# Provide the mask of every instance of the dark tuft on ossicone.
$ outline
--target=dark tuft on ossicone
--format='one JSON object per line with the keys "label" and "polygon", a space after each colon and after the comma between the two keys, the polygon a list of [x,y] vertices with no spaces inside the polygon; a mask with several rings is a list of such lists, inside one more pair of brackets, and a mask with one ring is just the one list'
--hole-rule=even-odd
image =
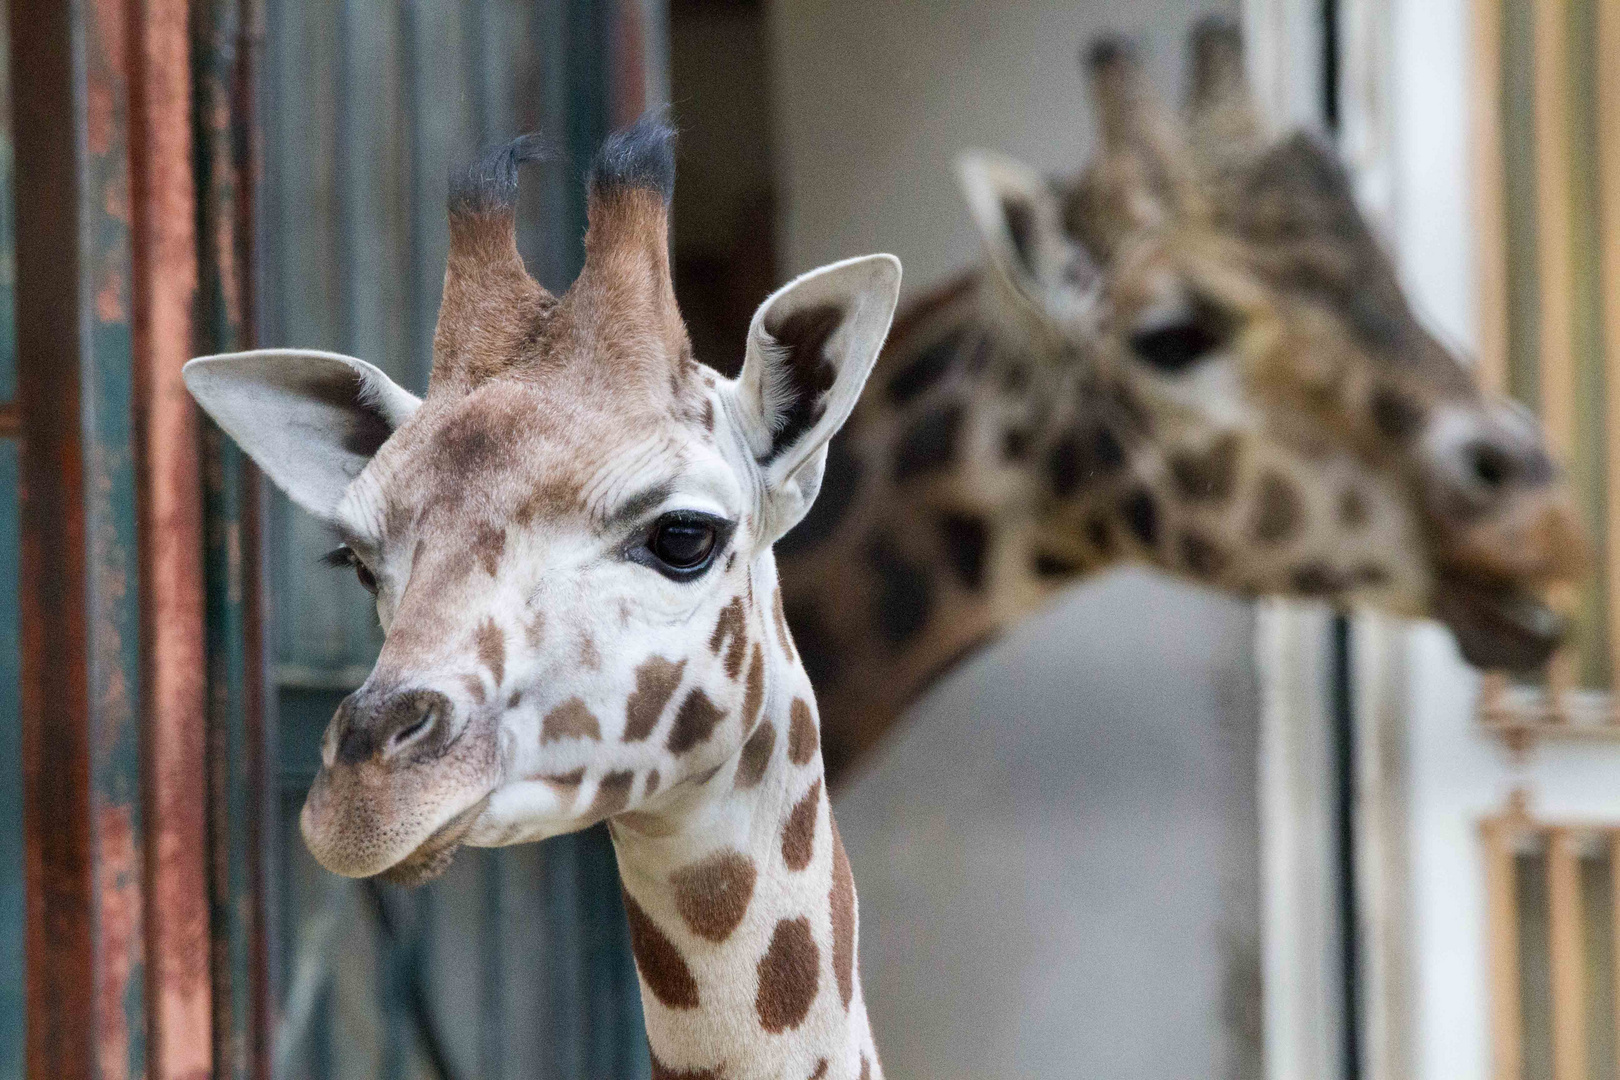
{"label": "dark tuft on ossicone", "polygon": [[550,156],[547,141],[540,134],[525,134],[507,143],[486,148],[464,170],[450,177],[448,207],[451,213],[484,213],[515,208],[518,195],[518,171],[521,164]]}
{"label": "dark tuft on ossicone", "polygon": [[1089,45],[1083,49],[1083,61],[1088,68],[1094,71],[1111,67],[1116,65],[1134,63],[1136,59],[1136,50],[1130,40],[1123,36],[1115,34],[1104,34],[1093,39]]}
{"label": "dark tuft on ossicone", "polygon": [[614,188],[633,187],[658,191],[667,204],[672,197],[675,177],[675,130],[662,110],[652,110],[644,114],[631,125],[610,135],[601,146],[592,167],[590,182],[592,192],[604,192]]}

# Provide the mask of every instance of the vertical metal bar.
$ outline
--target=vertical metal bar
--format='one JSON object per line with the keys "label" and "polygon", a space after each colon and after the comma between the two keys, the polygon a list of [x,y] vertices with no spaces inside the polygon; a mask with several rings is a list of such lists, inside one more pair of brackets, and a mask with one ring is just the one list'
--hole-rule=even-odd
{"label": "vertical metal bar", "polygon": [[1548,877],[1550,944],[1552,981],[1553,1065],[1554,1080],[1587,1080],[1585,976],[1582,905],[1578,838],[1569,829],[1555,828],[1548,831]]}
{"label": "vertical metal bar", "polygon": [[[0,438],[0,821],[14,823],[0,831],[0,971],[24,972],[24,858],[22,833],[14,824],[23,820],[23,787],[18,690],[21,659],[20,644],[19,583],[18,444],[15,438]],[[24,981],[15,975],[0,981],[0,1080],[24,1080]]]}
{"label": "vertical metal bar", "polygon": [[[215,1078],[244,1078],[263,1073],[268,1052],[263,874],[254,868],[264,851],[258,836],[264,798],[263,724],[262,641],[257,635],[261,617],[254,607],[259,579],[255,475],[238,450],[209,423],[203,431],[210,833]],[[247,345],[251,289],[252,115],[243,115],[243,83],[252,79],[241,47],[244,41],[243,6],[236,0],[193,0],[192,21],[195,91],[195,137],[201,283],[197,308],[197,346],[204,351],[223,351]]]}
{"label": "vertical metal bar", "polygon": [[[1597,157],[1600,239],[1600,287],[1606,386],[1605,417],[1607,432],[1604,480],[1606,496],[1607,534],[1611,546],[1620,542],[1620,0],[1597,0],[1596,35],[1592,53],[1596,67]],[[1612,565],[1607,578],[1611,686],[1620,688],[1620,568]],[[1610,709],[1609,723],[1620,723],[1620,712]]]}
{"label": "vertical metal bar", "polygon": [[14,824],[0,831],[0,970],[17,974],[0,982],[0,1080],[23,1080],[26,1051],[24,981],[19,975],[25,971],[25,904],[23,822],[23,787],[20,700],[21,658],[19,595],[19,442],[20,417],[13,401],[16,385],[14,304],[15,274],[12,199],[13,178],[10,91],[10,50],[8,21],[0,17],[0,820]]}
{"label": "vertical metal bar", "polygon": [[1479,271],[1476,315],[1478,330],[1478,374],[1481,384],[1492,393],[1505,393],[1507,386],[1508,344],[1508,287],[1502,105],[1502,0],[1472,0],[1472,49],[1470,116],[1476,258]]}
{"label": "vertical metal bar", "polygon": [[[1568,83],[1567,0],[1535,0],[1534,18],[1537,260],[1540,288],[1540,376],[1542,417],[1554,455],[1566,461],[1576,446],[1576,370],[1573,346],[1574,321],[1573,300],[1575,286],[1571,256],[1572,237]],[[1575,681],[1575,658],[1567,651],[1560,651],[1549,666],[1548,685],[1554,717],[1564,717],[1563,698]]]}
{"label": "vertical metal bar", "polygon": [[191,157],[189,46],[186,0],[137,0],[133,21],[130,156],[135,259],[133,279],[138,466],[142,495],[141,577],[147,781],[147,918],[150,1077],[189,1080],[212,1069],[208,896],[206,884],[205,651],[203,632],[201,484],[195,411],[180,380],[180,368],[190,356],[197,273]]}
{"label": "vertical metal bar", "polygon": [[1522,1080],[1524,1064],[1523,1022],[1520,1007],[1518,904],[1514,862],[1515,822],[1511,813],[1506,816],[1486,821],[1481,827],[1485,861],[1490,993],[1490,1027],[1492,1080]]}
{"label": "vertical metal bar", "polygon": [[1346,615],[1334,615],[1331,634],[1332,674],[1331,682],[1333,738],[1334,827],[1336,851],[1336,901],[1340,934],[1340,988],[1343,1016],[1343,1038],[1342,1053],[1345,1080],[1360,1080],[1362,1072],[1360,940],[1357,895],[1355,708],[1353,686],[1351,624]]}
{"label": "vertical metal bar", "polygon": [[20,0],[10,6],[13,47],[26,60],[11,69],[16,114],[19,395],[25,444],[21,606],[24,628],[22,695],[28,895],[28,1052],[30,1075],[57,1077],[140,1076],[146,1071],[140,754],[136,704],[140,699],[138,577],[130,396],[131,357],[126,10],[114,0],[73,4]]}
{"label": "vertical metal bar", "polygon": [[1610,968],[1611,990],[1615,1014],[1610,1018],[1615,1034],[1614,1046],[1616,1059],[1613,1063],[1616,1074],[1620,1072],[1620,831],[1611,831],[1606,838],[1610,874],[1609,889],[1611,927],[1610,934]]}

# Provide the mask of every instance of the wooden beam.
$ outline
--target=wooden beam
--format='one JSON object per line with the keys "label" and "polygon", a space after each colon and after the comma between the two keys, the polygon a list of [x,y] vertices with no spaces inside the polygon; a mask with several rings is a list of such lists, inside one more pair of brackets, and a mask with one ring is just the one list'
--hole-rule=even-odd
{"label": "wooden beam", "polygon": [[209,910],[207,879],[206,663],[203,622],[202,495],[196,412],[179,374],[192,353],[197,277],[188,6],[186,0],[130,0],[130,155],[132,196],[135,441],[141,496],[141,599],[147,819],[148,1075],[155,1080],[189,1080],[211,1072],[213,1060]]}
{"label": "wooden beam", "polygon": [[1567,828],[1548,829],[1547,860],[1552,998],[1553,1080],[1588,1080],[1587,1063],[1584,927],[1580,872],[1579,836]]}
{"label": "wooden beam", "polygon": [[130,389],[131,327],[126,9],[119,0],[16,0],[10,5],[16,178],[16,290],[18,389],[24,445],[20,608],[23,614],[22,720],[27,888],[28,1075],[72,1080],[145,1076],[144,916],[137,523]]}
{"label": "wooden beam", "polygon": [[[1606,455],[1605,472],[1609,572],[1607,583],[1611,686],[1620,690],[1620,568],[1614,565],[1615,544],[1620,544],[1620,0],[1597,0],[1597,39],[1591,50],[1596,68],[1597,151],[1600,236],[1600,272],[1606,397],[1605,408]],[[1620,713],[1611,710],[1611,724],[1620,720]]]}
{"label": "wooden beam", "polygon": [[1487,820],[1481,827],[1485,860],[1487,895],[1490,1026],[1492,1080],[1522,1080],[1524,1051],[1520,991],[1519,949],[1514,847],[1516,836],[1515,814]]}
{"label": "wooden beam", "polygon": [[[1534,90],[1537,250],[1539,278],[1539,309],[1541,413],[1550,446],[1557,460],[1569,462],[1576,444],[1576,359],[1574,353],[1574,278],[1571,254],[1572,232],[1568,83],[1568,0],[1534,0]],[[1562,700],[1575,681],[1575,658],[1567,648],[1555,655],[1549,667],[1548,684],[1555,717],[1563,718]],[[1560,589],[1561,607],[1573,606],[1569,590]]]}
{"label": "wooden beam", "polygon": [[1476,259],[1478,270],[1476,317],[1478,321],[1478,373],[1482,386],[1499,395],[1507,390],[1508,344],[1508,289],[1505,191],[1506,187],[1502,111],[1502,0],[1472,0],[1472,47],[1470,122]]}

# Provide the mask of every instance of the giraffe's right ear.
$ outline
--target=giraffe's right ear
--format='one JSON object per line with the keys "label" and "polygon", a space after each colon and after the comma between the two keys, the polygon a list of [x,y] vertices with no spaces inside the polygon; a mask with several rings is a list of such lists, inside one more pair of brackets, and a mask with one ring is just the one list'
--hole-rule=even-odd
{"label": "giraffe's right ear", "polygon": [[975,224],[992,265],[1013,292],[1064,328],[1094,317],[1100,273],[1087,250],[1063,228],[1061,201],[1043,175],[1012,158],[986,151],[968,151],[957,159],[957,174]]}
{"label": "giraffe's right ear", "polygon": [[772,543],[801,519],[818,492],[828,443],[850,414],[886,337],[898,299],[902,266],[896,257],[878,254],[843,261],[804,274],[770,296],[757,311],[750,326],[744,363],[733,390],[743,434],[759,466],[765,494],[763,539]]}
{"label": "giraffe's right ear", "polygon": [[414,413],[421,402],[370,363],[347,356],[316,351],[268,349],[193,359],[183,368],[184,383],[200,406],[294,502],[324,521],[330,521],[347,488],[389,436]]}

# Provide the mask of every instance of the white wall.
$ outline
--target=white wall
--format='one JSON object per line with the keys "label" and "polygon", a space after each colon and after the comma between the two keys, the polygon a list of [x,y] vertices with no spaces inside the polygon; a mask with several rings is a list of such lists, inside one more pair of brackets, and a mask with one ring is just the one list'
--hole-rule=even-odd
{"label": "white wall", "polygon": [[1238,8],[1235,0],[1132,0],[1128,3],[1073,0],[775,0],[771,7],[784,277],[851,254],[892,250],[905,264],[907,288],[912,293],[973,258],[978,250],[950,169],[957,153],[968,147],[994,148],[1052,172],[1074,172],[1084,161],[1093,130],[1078,60],[1082,44],[1104,29],[1130,32],[1142,42],[1155,83],[1179,95],[1181,36],[1194,14]]}
{"label": "white wall", "polygon": [[[1251,608],[1135,570],[1089,583],[957,673],[913,711],[906,728],[836,802],[861,895],[863,980],[888,1074],[899,1077],[1254,1077],[1259,1069],[1257,732]],[[783,274],[869,250],[900,254],[911,296],[978,255],[950,165],[964,147],[997,148],[1053,172],[1073,173],[1085,160],[1093,132],[1078,59],[1083,42],[1104,29],[1131,31],[1143,45],[1156,85],[1178,97],[1181,45],[1192,17],[1236,4],[1027,0],[916,3],[905,0],[777,0],[771,9]]]}

